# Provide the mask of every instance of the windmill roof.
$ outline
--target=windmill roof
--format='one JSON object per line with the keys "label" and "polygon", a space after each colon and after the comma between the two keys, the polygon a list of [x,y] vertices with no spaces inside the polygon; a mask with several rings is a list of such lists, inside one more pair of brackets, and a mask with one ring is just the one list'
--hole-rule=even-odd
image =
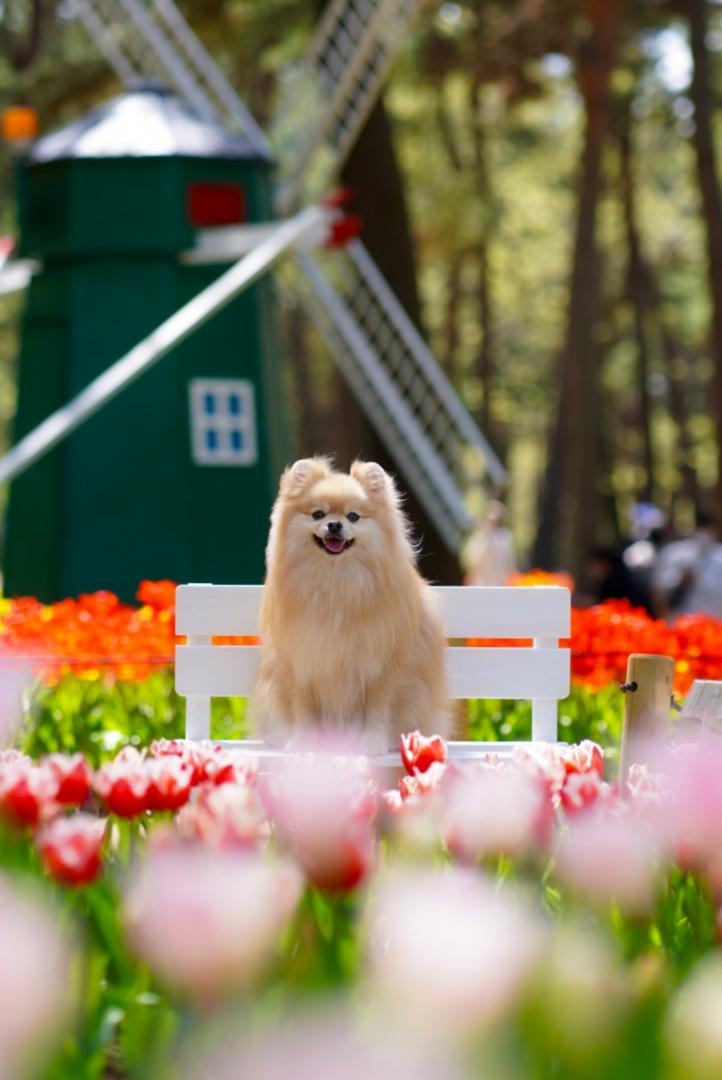
{"label": "windmill roof", "polygon": [[180,157],[252,159],[268,160],[244,135],[231,132],[221,123],[201,117],[185,102],[163,88],[152,84],[142,84],[91,110],[66,126],[35,141],[30,152],[30,162],[41,163],[66,159],[97,159],[131,157]]}

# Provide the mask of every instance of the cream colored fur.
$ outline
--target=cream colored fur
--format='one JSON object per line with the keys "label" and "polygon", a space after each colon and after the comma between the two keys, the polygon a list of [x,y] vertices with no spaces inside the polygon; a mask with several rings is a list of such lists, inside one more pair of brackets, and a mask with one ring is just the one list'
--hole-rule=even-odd
{"label": "cream colored fur", "polygon": [[[377,464],[356,462],[348,475],[333,471],[326,458],[302,459],[284,472],[273,511],[267,551],[267,573],[260,617],[263,648],[261,669],[251,702],[251,717],[260,734],[273,745],[300,744],[310,733],[325,732],[359,738],[370,753],[396,747],[401,732],[447,733],[450,714],[443,659],[446,640],[431,589],[418,573],[406,523],[392,479]],[[343,537],[354,542],[340,554],[330,554],[318,544],[330,519],[343,522]],[[361,516],[354,524],[346,516],[353,511]],[[319,509],[326,514],[321,521],[311,517]]]}

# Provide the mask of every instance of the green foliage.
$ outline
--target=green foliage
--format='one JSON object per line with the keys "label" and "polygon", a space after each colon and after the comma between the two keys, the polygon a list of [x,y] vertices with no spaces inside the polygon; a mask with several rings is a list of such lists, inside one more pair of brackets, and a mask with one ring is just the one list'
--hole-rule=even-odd
{"label": "green foliage", "polygon": [[[575,685],[568,698],[559,704],[559,738],[571,744],[590,738],[605,749],[605,759],[613,765],[609,772],[614,773],[621,733],[623,712],[623,696],[615,684],[597,691]],[[477,700],[469,703],[469,738],[487,741],[528,740],[531,736],[531,704],[527,702],[492,700]]]}
{"label": "green foliage", "polygon": [[[18,738],[20,748],[34,758],[53,752],[82,752],[94,767],[113,756],[123,745],[148,746],[154,739],[183,737],[184,727],[184,702],[174,691],[172,670],[164,669],[141,681],[108,683],[98,680],[66,675],[54,686],[38,684],[30,691],[26,719]],[[623,697],[615,686],[593,691],[575,685],[569,697],[559,705],[559,737],[570,744],[590,738],[603,747],[608,761],[615,764],[621,731]],[[527,740],[531,735],[531,707],[529,702],[480,700],[468,704],[468,738],[486,741]],[[245,699],[215,698],[212,702],[211,735],[213,739],[240,739],[249,737]]]}
{"label": "green foliage", "polygon": [[[29,706],[18,741],[21,749],[34,758],[53,752],[83,752],[93,767],[113,756],[124,745],[147,746],[155,739],[182,737],[184,732],[184,702],[174,691],[172,669],[164,669],[141,681],[107,683],[101,680],[66,675],[54,686],[36,685],[29,695]],[[245,700],[219,698],[212,701],[211,737],[215,739],[238,739],[246,736]]]}

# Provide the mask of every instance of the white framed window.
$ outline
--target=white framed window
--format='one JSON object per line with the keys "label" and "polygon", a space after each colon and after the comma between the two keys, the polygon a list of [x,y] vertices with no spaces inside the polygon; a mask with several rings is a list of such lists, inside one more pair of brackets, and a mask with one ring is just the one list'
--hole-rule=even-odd
{"label": "white framed window", "polygon": [[256,464],[258,459],[254,387],[250,381],[242,379],[192,379],[189,384],[192,460],[198,465],[250,466]]}

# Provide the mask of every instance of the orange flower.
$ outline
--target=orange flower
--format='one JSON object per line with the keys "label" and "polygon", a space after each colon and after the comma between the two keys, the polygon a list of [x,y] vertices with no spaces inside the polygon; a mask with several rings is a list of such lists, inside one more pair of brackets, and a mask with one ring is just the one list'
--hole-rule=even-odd
{"label": "orange flower", "polygon": [[[174,616],[175,584],[167,581],[142,581],[137,594],[143,607],[124,605],[113,593],[102,591],[47,605],[30,596],[1,601],[0,650],[8,657],[29,659],[48,683],[56,683],[66,672],[93,679],[140,681],[159,668],[173,664],[174,646],[184,639],[176,637]],[[631,652],[666,654],[675,658],[675,692],[685,694],[695,679],[722,679],[722,621],[703,615],[682,615],[671,625],[650,617],[645,611],[631,607],[627,601],[608,601],[593,608],[573,610],[571,641],[560,643],[571,647],[573,681],[593,689],[624,681],[627,659]],[[571,584],[570,579],[535,571],[515,578],[528,584]],[[475,646],[531,646],[531,640],[478,639],[466,643]],[[215,644],[255,645],[260,639],[253,637],[214,637]]]}
{"label": "orange flower", "polygon": [[54,683],[69,672],[91,678],[137,680],[144,679],[160,666],[172,664],[176,639],[173,614],[175,586],[169,582],[145,582],[141,587],[143,598],[152,602],[141,608],[122,604],[114,594],[106,591],[82,595],[78,600],[66,599],[52,605],[44,605],[35,599],[26,597],[6,601],[0,626],[0,648],[9,655],[36,661],[39,673],[47,682]]}
{"label": "orange flower", "polygon": [[[681,616],[671,625],[651,617],[642,609],[634,608],[625,600],[611,600],[597,606],[585,609],[572,609],[571,639],[559,642],[572,650],[572,680],[590,689],[599,689],[615,682],[624,682],[628,657],[632,652],[668,655],[675,659],[675,692],[685,694],[695,679],[722,679],[722,621],[702,614]],[[530,646],[532,641],[493,639],[470,639],[466,644],[474,646]]]}
{"label": "orange flower", "polygon": [[175,610],[175,596],[176,584],[169,580],[165,579],[158,581],[143,580],[140,584],[136,595],[141,603],[158,612]]}
{"label": "orange flower", "polygon": [[514,586],[560,586],[565,587],[572,591],[574,590],[574,582],[570,575],[564,572],[552,573],[538,569],[533,569],[524,573],[513,573],[508,576],[506,584]]}

